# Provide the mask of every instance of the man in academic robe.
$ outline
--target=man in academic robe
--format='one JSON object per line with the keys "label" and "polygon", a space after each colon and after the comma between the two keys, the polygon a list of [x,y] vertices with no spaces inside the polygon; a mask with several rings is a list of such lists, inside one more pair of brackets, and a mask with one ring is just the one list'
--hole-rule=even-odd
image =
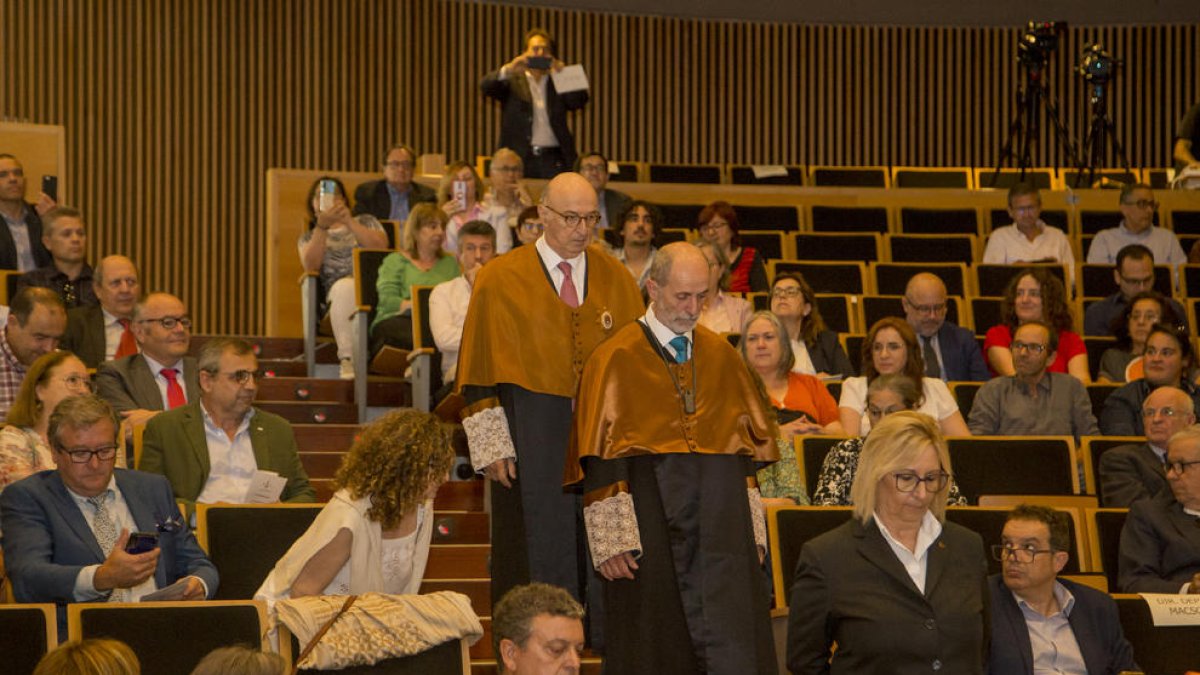
{"label": "man in academic robe", "polygon": [[586,364],[581,382],[565,483],[583,482],[585,522],[591,557],[603,579],[603,628],[607,672],[702,673],[777,673],[762,559],[766,549],[765,522],[755,475],[757,467],[778,460],[777,425],[763,394],[734,350],[720,335],[696,325],[707,290],[708,260],[692,244],[678,242],[660,249],[645,285],[652,302],[644,316],[599,346]]}
{"label": "man in academic robe", "polygon": [[546,187],[539,210],[545,231],[538,240],[495,259],[478,272],[465,322],[456,383],[468,404],[462,414],[473,466],[491,480],[492,597],[495,602],[511,588],[534,580],[561,586],[582,602],[585,597],[585,563],[579,496],[563,489],[562,480],[575,394],[583,364],[595,346],[643,312],[639,289],[622,265],[597,247],[587,245],[599,216],[595,190],[577,173],[557,175]]}

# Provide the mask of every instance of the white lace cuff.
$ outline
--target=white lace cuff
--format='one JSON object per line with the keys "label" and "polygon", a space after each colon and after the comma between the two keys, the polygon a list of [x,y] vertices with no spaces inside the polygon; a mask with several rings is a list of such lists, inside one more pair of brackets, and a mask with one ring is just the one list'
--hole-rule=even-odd
{"label": "white lace cuff", "polygon": [[462,423],[466,434],[473,468],[478,472],[500,459],[516,458],[516,453],[505,414],[501,407],[496,406],[484,409],[464,419]]}
{"label": "white lace cuff", "polygon": [[632,551],[635,557],[640,557],[642,549],[637,521],[632,498],[628,492],[621,492],[611,497],[592,503],[584,508],[584,517],[593,564],[598,569],[600,564],[621,553]]}
{"label": "white lace cuff", "polygon": [[747,489],[748,498],[752,521],[755,542],[763,551],[767,551],[767,539],[765,517],[764,509],[761,496],[759,489],[756,487]]}

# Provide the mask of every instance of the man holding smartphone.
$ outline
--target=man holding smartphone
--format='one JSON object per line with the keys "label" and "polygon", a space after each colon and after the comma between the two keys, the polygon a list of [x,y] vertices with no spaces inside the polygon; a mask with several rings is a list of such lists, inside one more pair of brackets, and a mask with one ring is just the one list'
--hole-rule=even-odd
{"label": "man holding smartphone", "polygon": [[574,139],[566,123],[566,113],[583,107],[589,101],[589,91],[584,89],[559,94],[550,74],[563,70],[565,64],[556,58],[556,45],[549,33],[542,28],[532,28],[524,35],[525,50],[499,69],[488,74],[482,79],[479,86],[484,95],[497,100],[502,106],[501,136],[497,147],[511,148],[520,155],[524,163],[525,176],[533,178],[551,178],[570,169],[576,160]]}
{"label": "man holding smartphone", "polygon": [[40,194],[37,204],[25,203],[26,179],[21,162],[12,154],[0,153],[0,216],[5,226],[0,228],[0,269],[12,269],[27,271],[51,265],[53,261],[50,253],[42,242],[42,229],[41,216],[57,206],[55,200],[45,193]]}
{"label": "man holding smartphone", "polygon": [[59,639],[66,637],[65,603],[72,602],[135,601],[181,581],[169,599],[203,600],[217,591],[218,573],[182,520],[168,481],[160,476],[116,468],[117,428],[111,407],[93,394],[65,398],[50,416],[48,435],[58,469],[40,472],[9,486],[0,495],[4,556],[17,602],[58,602]]}

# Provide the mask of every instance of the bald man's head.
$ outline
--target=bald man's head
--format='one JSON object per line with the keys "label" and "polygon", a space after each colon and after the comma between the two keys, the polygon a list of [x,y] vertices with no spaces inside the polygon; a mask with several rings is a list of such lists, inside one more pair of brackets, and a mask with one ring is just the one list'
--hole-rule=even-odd
{"label": "bald man's head", "polygon": [[[544,236],[547,244],[562,258],[569,260],[581,255],[591,239],[593,229],[600,217],[596,192],[585,178],[576,173],[569,172],[558,175],[548,183],[542,196],[542,204],[538,209],[544,228]],[[567,220],[577,220],[576,224],[569,224]]]}
{"label": "bald man's head", "polygon": [[903,304],[907,322],[919,336],[931,337],[939,331],[945,321],[947,304],[947,290],[942,280],[935,275],[928,273],[919,273],[911,278],[907,284]]}
{"label": "bald man's head", "polygon": [[679,335],[693,329],[699,318],[708,290],[708,260],[700,249],[687,242],[673,242],[660,250],[653,261],[645,289],[652,301],[654,315],[664,325]]}
{"label": "bald man's head", "polygon": [[1170,386],[1163,386],[1152,391],[1143,402],[1142,409],[1146,437],[1148,442],[1160,448],[1165,448],[1170,437],[1185,428],[1195,423],[1194,404],[1191,396],[1181,389]]}

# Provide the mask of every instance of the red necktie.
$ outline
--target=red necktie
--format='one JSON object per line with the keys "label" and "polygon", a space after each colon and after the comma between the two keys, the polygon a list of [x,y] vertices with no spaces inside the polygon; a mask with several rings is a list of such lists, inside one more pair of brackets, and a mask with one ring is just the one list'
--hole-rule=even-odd
{"label": "red necktie", "polygon": [[556,266],[564,273],[564,279],[560,288],[559,295],[564,303],[573,308],[577,308],[580,304],[576,288],[572,278],[572,267],[570,263],[563,261]]}
{"label": "red necktie", "polygon": [[131,330],[131,324],[129,319],[117,319],[123,329],[117,349],[114,356],[115,359],[136,354],[138,353],[135,339]]}
{"label": "red necktie", "polygon": [[177,378],[178,371],[173,368],[165,368],[160,372],[167,381],[167,393],[168,409],[174,409],[187,403],[183,390]]}

